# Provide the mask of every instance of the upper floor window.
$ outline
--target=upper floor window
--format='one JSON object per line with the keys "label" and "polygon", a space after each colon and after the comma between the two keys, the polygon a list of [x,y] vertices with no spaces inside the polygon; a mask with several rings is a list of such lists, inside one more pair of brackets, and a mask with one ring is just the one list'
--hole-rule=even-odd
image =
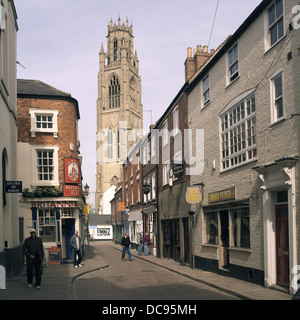
{"label": "upper floor window", "polygon": [[40,150],[38,151],[37,152],[37,162],[38,180],[41,181],[50,181],[54,180],[54,154],[53,150]]}
{"label": "upper floor window", "polygon": [[110,109],[115,108],[119,108],[120,106],[120,86],[118,78],[115,76],[114,75],[110,81],[109,90],[109,107]]}
{"label": "upper floor window", "polygon": [[29,111],[31,118],[31,137],[35,137],[36,133],[53,133],[54,138],[57,138],[58,130],[58,123],[57,118],[58,114],[58,110],[35,109],[34,109],[30,109]]}
{"label": "upper floor window", "polygon": [[222,132],[221,137],[222,141],[222,171],[231,168],[236,167],[253,160],[257,158],[256,133],[256,102],[255,93],[252,93],[244,98],[237,104],[231,107],[225,109],[221,116],[221,128]]}
{"label": "upper floor window", "polygon": [[271,80],[271,102],[272,104],[271,108],[272,118],[272,122],[275,122],[279,120],[284,117],[284,113],[283,92],[283,76],[281,71],[280,73],[276,74]]}
{"label": "upper floor window", "polygon": [[37,168],[33,171],[33,179],[32,184],[35,186],[55,186],[59,184],[58,171],[58,146],[47,146],[49,147],[41,146],[37,146],[33,148],[32,160],[33,162],[33,167]]}
{"label": "upper floor window", "polygon": [[228,55],[229,73],[229,84],[239,76],[239,59],[238,48],[238,44],[235,44],[233,48],[229,51]]}
{"label": "upper floor window", "polygon": [[174,109],[173,114],[173,135],[176,136],[180,129],[179,128],[179,110],[178,106]]}
{"label": "upper floor window", "polygon": [[163,147],[167,145],[169,142],[169,137],[168,124],[168,120],[166,120],[163,125],[163,137],[162,135],[163,141]]}
{"label": "upper floor window", "polygon": [[204,78],[203,83],[203,106],[206,106],[210,101],[210,82],[209,75],[208,75]]}
{"label": "upper floor window", "polygon": [[277,0],[269,7],[268,12],[268,22],[269,42],[270,46],[272,46],[281,39],[284,35],[284,29],[283,8],[283,0]]}

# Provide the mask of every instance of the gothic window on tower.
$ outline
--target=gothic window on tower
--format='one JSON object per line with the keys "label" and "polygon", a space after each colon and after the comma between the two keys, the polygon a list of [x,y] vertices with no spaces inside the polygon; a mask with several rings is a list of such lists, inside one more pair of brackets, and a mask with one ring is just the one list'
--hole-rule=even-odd
{"label": "gothic window on tower", "polygon": [[117,61],[118,59],[118,42],[116,38],[114,41],[114,61]]}
{"label": "gothic window on tower", "polygon": [[115,76],[113,76],[110,82],[109,91],[109,108],[111,109],[120,107],[120,87],[118,78]]}

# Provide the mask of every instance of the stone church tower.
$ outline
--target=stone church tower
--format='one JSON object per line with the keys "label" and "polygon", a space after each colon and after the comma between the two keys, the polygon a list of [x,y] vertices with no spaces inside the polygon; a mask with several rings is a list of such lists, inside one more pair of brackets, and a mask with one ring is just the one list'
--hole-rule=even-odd
{"label": "stone church tower", "polygon": [[119,16],[117,25],[111,20],[108,25],[107,46],[107,52],[105,52],[103,44],[101,44],[100,55],[100,70],[98,76],[97,126],[97,167],[96,186],[95,205],[96,213],[105,214],[110,212],[110,204],[111,196],[114,192],[115,188],[123,179],[122,164],[126,159],[129,149],[138,141],[138,137],[142,137],[143,121],[143,107],[141,101],[141,78],[139,75],[139,63],[136,50],[134,52],[134,40],[132,24],[128,26],[128,18],[126,24],[122,23]]}

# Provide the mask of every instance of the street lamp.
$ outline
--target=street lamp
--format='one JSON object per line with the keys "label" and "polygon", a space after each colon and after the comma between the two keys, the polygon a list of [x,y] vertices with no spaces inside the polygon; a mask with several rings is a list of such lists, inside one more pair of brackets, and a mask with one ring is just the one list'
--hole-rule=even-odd
{"label": "street lamp", "polygon": [[87,197],[89,194],[89,190],[90,188],[88,184],[86,183],[85,187],[84,188],[84,192]]}

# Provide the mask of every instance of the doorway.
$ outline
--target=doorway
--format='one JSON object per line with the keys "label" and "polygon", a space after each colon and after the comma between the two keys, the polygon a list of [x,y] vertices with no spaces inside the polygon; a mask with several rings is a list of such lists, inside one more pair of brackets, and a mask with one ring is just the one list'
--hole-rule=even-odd
{"label": "doorway", "polygon": [[70,241],[75,231],[75,219],[62,219],[62,230],[63,250],[63,258],[66,259],[73,259],[73,250],[70,244]]}
{"label": "doorway", "polygon": [[229,267],[229,249],[228,251],[229,245],[229,215],[228,210],[222,210],[224,211],[220,211],[220,215],[221,233],[221,251],[220,249],[221,257],[221,267],[224,268],[228,269]]}
{"label": "doorway", "polygon": [[277,284],[284,286],[289,286],[289,280],[290,276],[289,271],[289,241],[288,218],[288,205],[287,204],[283,205],[276,205],[276,240],[277,262]]}

